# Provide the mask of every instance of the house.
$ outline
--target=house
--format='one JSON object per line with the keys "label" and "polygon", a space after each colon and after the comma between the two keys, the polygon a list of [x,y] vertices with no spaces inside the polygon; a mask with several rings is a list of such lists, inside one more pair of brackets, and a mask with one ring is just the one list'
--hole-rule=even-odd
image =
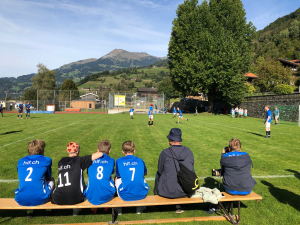
{"label": "house", "polygon": [[78,99],[71,101],[71,108],[82,108],[95,109],[95,105],[100,101],[98,98],[99,96],[95,94],[91,93],[86,93],[88,94],[82,95],[79,97],[82,99]]}
{"label": "house", "polygon": [[156,88],[138,88],[138,96],[141,97],[146,97],[144,96],[150,95],[154,98],[158,98],[158,89]]}
{"label": "house", "polygon": [[280,61],[284,67],[288,67],[292,68],[293,72],[294,70],[295,72],[300,65],[300,60],[298,59],[293,60],[283,59],[277,59],[277,61]]}
{"label": "house", "polygon": [[252,84],[253,80],[257,79],[259,77],[251,73],[247,73],[243,76],[247,78],[247,83]]}

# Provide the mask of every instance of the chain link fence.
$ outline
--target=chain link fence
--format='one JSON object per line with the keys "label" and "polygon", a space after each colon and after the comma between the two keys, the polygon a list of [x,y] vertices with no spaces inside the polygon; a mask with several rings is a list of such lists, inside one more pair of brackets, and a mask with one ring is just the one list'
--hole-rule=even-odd
{"label": "chain link fence", "polygon": [[109,106],[108,104],[109,113],[115,113],[127,111],[132,107],[135,111],[137,113],[147,113],[149,108],[151,104],[153,104],[153,108],[156,113],[163,113],[165,109],[165,97],[163,93],[157,93],[153,94],[151,93],[147,94],[133,93],[109,93]]}

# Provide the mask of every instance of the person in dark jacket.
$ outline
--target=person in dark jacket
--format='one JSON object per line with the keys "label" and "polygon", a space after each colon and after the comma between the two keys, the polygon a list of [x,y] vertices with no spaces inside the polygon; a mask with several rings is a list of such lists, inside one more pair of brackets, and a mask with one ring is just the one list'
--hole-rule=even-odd
{"label": "person in dark jacket", "polygon": [[250,194],[256,184],[256,182],[251,175],[251,171],[252,161],[249,155],[245,152],[241,152],[241,143],[238,139],[234,138],[229,141],[229,151],[227,154],[225,149],[223,149],[220,163],[222,168],[223,181],[223,185],[226,192],[230,194],[237,195],[245,195]]}
{"label": "person in dark jacket", "polygon": [[[187,147],[181,145],[182,139],[181,137],[182,133],[180,129],[176,128],[172,128],[167,138],[168,138],[170,147],[163,150],[159,156],[158,167],[158,171],[156,177],[155,183],[154,194],[157,194],[163,197],[170,198],[178,198],[186,196],[185,192],[183,190],[179,184],[177,178],[177,170],[180,170],[179,164],[176,158],[185,166],[190,170],[194,172],[194,161],[193,152]],[[177,208],[176,213],[179,213],[183,212],[182,208],[178,205],[175,207]],[[172,150],[176,156],[172,156]]]}

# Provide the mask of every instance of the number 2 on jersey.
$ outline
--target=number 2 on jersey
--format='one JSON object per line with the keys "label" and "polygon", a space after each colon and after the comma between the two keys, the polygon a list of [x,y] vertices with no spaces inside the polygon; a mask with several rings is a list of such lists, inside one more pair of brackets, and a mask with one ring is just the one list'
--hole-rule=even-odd
{"label": "number 2 on jersey", "polygon": [[32,181],[32,178],[30,178],[31,173],[32,175],[33,169],[32,167],[28,167],[26,171],[30,170],[29,171],[29,173],[25,179],[25,181]]}
{"label": "number 2 on jersey", "polygon": [[131,180],[132,182],[134,180],[135,170],[135,168],[129,168],[130,171],[132,171],[132,175]]}

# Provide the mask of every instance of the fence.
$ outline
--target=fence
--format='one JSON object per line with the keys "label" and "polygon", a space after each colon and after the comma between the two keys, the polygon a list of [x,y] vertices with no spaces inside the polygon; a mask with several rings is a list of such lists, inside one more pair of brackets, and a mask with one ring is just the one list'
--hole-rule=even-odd
{"label": "fence", "polygon": [[148,94],[134,93],[109,93],[109,103],[108,110],[109,108],[109,113],[115,113],[124,111],[128,111],[131,107],[135,109],[135,112],[145,113],[148,112],[148,109],[151,104],[153,104],[153,107],[156,112],[159,113],[163,111],[165,107],[165,97],[163,93]]}
{"label": "fence", "polygon": [[19,97],[16,99],[3,101],[5,111],[6,110],[11,110],[16,109],[17,105],[22,101],[25,103],[29,102],[32,106],[34,111],[66,111],[69,109],[78,109],[79,111],[92,112],[90,111],[99,112],[107,112],[107,107],[106,100],[108,97],[108,93],[104,91],[90,91],[86,90],[80,91],[74,91],[52,90],[37,90],[36,96],[34,96],[30,99],[26,99]]}

